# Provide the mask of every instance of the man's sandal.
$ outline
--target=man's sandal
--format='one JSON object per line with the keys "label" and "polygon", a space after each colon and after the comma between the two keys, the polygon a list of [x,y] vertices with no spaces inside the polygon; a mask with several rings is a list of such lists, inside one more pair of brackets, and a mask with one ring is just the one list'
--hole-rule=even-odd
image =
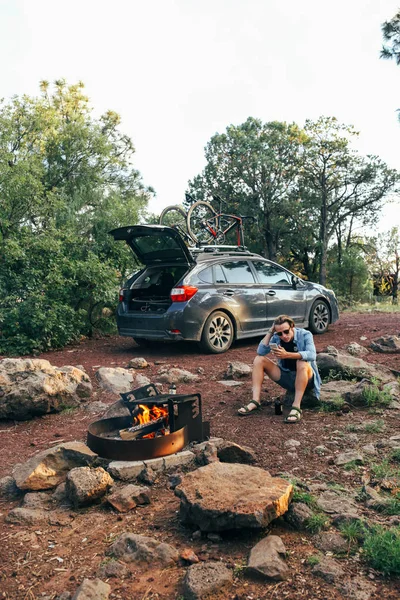
{"label": "man's sandal", "polygon": [[[239,416],[247,416],[252,413],[257,411],[261,408],[261,404],[255,400],[251,400],[247,406],[242,407],[237,411]],[[251,405],[255,405],[255,406],[251,408]]]}
{"label": "man's sandal", "polygon": [[284,422],[290,424],[294,423],[298,423],[301,420],[302,416],[302,410],[296,407],[292,407],[289,414],[288,415],[284,420]]}

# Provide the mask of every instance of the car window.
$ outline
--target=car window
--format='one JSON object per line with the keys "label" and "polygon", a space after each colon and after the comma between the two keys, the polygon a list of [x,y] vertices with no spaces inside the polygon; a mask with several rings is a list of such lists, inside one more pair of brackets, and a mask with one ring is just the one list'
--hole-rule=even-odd
{"label": "car window", "polygon": [[261,283],[270,284],[291,286],[290,275],[284,270],[278,266],[265,262],[258,262],[254,261],[253,264],[257,272],[258,277]]}
{"label": "car window", "polygon": [[218,264],[214,266],[215,276],[215,282],[218,283],[226,283],[226,279],[223,271],[221,265]]}
{"label": "car window", "polygon": [[198,272],[197,277],[200,281],[204,283],[208,283],[212,284],[213,282],[213,278],[212,267],[208,267]]}
{"label": "car window", "polygon": [[225,275],[227,283],[238,284],[255,283],[255,280],[249,264],[245,261],[236,261],[234,262],[226,262],[221,265],[223,271]]}

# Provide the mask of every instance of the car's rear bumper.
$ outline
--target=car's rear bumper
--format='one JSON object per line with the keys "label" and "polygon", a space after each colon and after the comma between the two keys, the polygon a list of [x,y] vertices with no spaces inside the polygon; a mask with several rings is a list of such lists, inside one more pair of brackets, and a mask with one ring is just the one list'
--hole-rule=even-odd
{"label": "car's rear bumper", "polygon": [[191,316],[190,312],[180,307],[177,311],[173,305],[164,314],[150,313],[145,313],[125,312],[122,310],[118,310],[117,315],[117,325],[119,334],[123,336],[149,339],[154,340],[178,340],[199,341],[201,337],[202,323],[198,315]]}

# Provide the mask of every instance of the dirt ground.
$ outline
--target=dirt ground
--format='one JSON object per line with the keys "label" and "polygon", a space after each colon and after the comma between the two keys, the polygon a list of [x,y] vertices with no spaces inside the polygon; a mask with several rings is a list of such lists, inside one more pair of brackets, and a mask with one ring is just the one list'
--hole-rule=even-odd
{"label": "dirt ground", "polygon": [[[190,547],[203,560],[220,560],[234,569],[234,587],[225,598],[240,600],[252,600],[272,598],[337,599],[343,598],[335,588],[312,574],[306,558],[316,553],[311,534],[295,532],[280,522],[272,523],[270,530],[282,538],[286,547],[290,576],[287,581],[266,583],[246,577],[242,568],[250,550],[266,533],[223,534],[221,541],[192,540],[192,531],[180,525],[177,513],[180,503],[169,488],[166,476],[160,476],[154,487],[152,504],[121,515],[105,504],[72,513],[72,524],[65,526],[40,526],[24,527],[7,524],[4,519],[10,509],[20,504],[16,502],[0,502],[0,598],[17,599],[52,599],[67,589],[72,595],[85,577],[94,578],[100,565],[105,559],[105,551],[116,536],[125,531],[145,534],[170,543],[180,550]],[[356,488],[361,486],[361,474],[336,467],[312,452],[313,448],[325,442],[332,433],[374,418],[366,409],[346,414],[305,411],[303,420],[295,425],[284,424],[281,416],[275,416],[271,402],[282,390],[274,384],[266,383],[262,411],[245,418],[237,417],[237,409],[251,398],[250,380],[238,387],[227,389],[219,383],[231,361],[238,360],[251,364],[256,351],[258,340],[240,341],[222,356],[200,354],[197,346],[185,343],[165,345],[150,349],[139,348],[130,338],[115,337],[93,340],[40,356],[57,366],[82,365],[91,377],[94,389],[92,400],[112,404],[118,396],[105,392],[97,386],[94,375],[99,366],[126,367],[130,358],[142,356],[151,364],[144,374],[155,382],[159,361],[195,372],[200,366],[204,371],[197,384],[178,385],[178,393],[201,392],[204,420],[210,421],[212,435],[252,447],[257,455],[257,466],[265,468],[273,475],[285,472],[301,480],[333,482]],[[85,440],[88,424],[100,417],[81,408],[56,415],[49,415],[26,422],[0,422],[0,477],[11,474],[13,465],[60,441]],[[139,600],[183,598],[180,586],[187,566],[182,563],[171,569],[141,569],[129,564],[126,578],[109,578],[112,598]],[[317,352],[329,345],[341,348],[352,341],[368,347],[371,340],[385,334],[400,334],[400,314],[372,312],[366,314],[344,313],[325,335],[315,337]],[[343,567],[349,575],[362,574],[376,586],[372,599],[398,599],[400,595],[400,579],[388,578],[367,568],[357,554],[343,558]],[[365,360],[386,365],[400,372],[400,355],[377,354],[371,351]],[[385,437],[400,433],[398,412],[388,410],[378,417],[385,421]],[[283,443],[290,438],[299,439],[298,458],[289,457]],[[363,433],[361,445],[380,440],[382,433]]]}

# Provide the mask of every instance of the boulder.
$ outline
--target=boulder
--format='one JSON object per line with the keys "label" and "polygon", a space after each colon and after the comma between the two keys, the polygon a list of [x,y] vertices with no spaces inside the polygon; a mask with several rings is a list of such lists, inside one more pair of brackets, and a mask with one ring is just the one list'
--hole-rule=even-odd
{"label": "boulder", "polygon": [[346,540],[340,533],[335,532],[329,533],[330,532],[325,532],[314,536],[313,541],[315,547],[324,552],[331,552],[335,554],[343,554],[348,553],[349,549],[349,544]]}
{"label": "boulder", "polygon": [[314,514],[312,510],[305,503],[297,502],[293,502],[289,507],[288,511],[285,513],[284,518],[295,530],[301,531],[306,530],[310,519]]}
{"label": "boulder", "polygon": [[286,552],[285,547],[280,537],[275,535],[269,535],[253,547],[250,553],[248,564],[248,571],[252,572],[272,580],[278,581],[285,580],[289,574],[289,569],[284,559]]}
{"label": "boulder", "polygon": [[131,371],[123,368],[113,368],[101,367],[95,374],[96,379],[101,388],[105,390],[116,394],[128,392],[128,391],[132,390],[134,378]]}
{"label": "boulder", "polygon": [[227,597],[227,593],[233,582],[233,572],[220,562],[214,561],[191,565],[187,570],[183,584],[183,597],[187,600],[200,600],[206,598],[216,598],[220,593],[224,592],[224,597]]}
{"label": "boulder", "polygon": [[327,490],[320,495],[317,500],[317,504],[320,509],[326,513],[334,515],[339,515],[343,514],[347,517],[358,518],[357,510],[357,506],[352,498],[339,492]]}
{"label": "boulder", "polygon": [[354,378],[359,379],[369,378],[373,377],[384,383],[395,380],[395,377],[389,368],[379,365],[375,365],[368,363],[361,359],[347,354],[336,351],[338,353],[321,353],[317,354],[317,365],[322,378],[331,376],[333,374],[341,376],[342,379],[350,379]]}
{"label": "boulder", "polygon": [[214,462],[184,476],[180,485],[175,488],[175,494],[180,497],[180,517],[184,523],[195,524],[203,531],[219,531],[232,529],[253,528],[264,528],[273,520],[287,512],[294,488],[288,481],[273,477],[263,469],[246,465]]}
{"label": "boulder", "polygon": [[241,446],[233,442],[228,441],[224,441],[217,449],[217,456],[221,462],[230,463],[234,463],[251,464],[256,461],[256,455],[254,451],[250,448],[246,446]]}
{"label": "boulder", "polygon": [[243,378],[251,376],[252,371],[252,367],[245,363],[238,361],[234,361],[228,364],[226,374],[226,378],[228,379]]}
{"label": "boulder", "polygon": [[38,359],[2,359],[0,363],[0,419],[26,420],[36,416],[79,406],[82,400],[89,398],[92,392],[92,386],[89,376],[83,371],[73,366],[57,367],[52,366],[49,361]]}
{"label": "boulder", "polygon": [[91,504],[105,495],[114,482],[111,476],[101,467],[94,468],[86,467],[78,467],[71,470],[68,474],[66,480],[66,495],[75,507],[83,506]]}
{"label": "boulder", "polygon": [[120,399],[109,406],[101,416],[102,419],[107,419],[117,417],[121,417],[130,416],[130,411],[121,399]]}
{"label": "boulder", "polygon": [[369,353],[368,349],[361,345],[356,342],[352,342],[346,346],[345,347],[346,350],[350,355],[358,357],[368,355]]}
{"label": "boulder", "polygon": [[371,341],[370,347],[376,352],[383,353],[400,353],[400,337],[393,335],[385,335],[387,336],[382,336]]}
{"label": "boulder", "polygon": [[97,578],[92,580],[84,579],[82,583],[73,597],[72,600],[108,600],[111,590],[111,586]]}
{"label": "boulder", "polygon": [[193,382],[198,381],[199,377],[197,374],[193,374],[189,371],[173,367],[172,369],[169,365],[164,365],[158,372],[158,381],[162,383],[189,383]]}
{"label": "boulder", "polygon": [[107,501],[117,510],[120,512],[127,512],[138,505],[149,504],[151,495],[150,488],[138,486],[132,484],[123,487],[107,497]]}
{"label": "boulder", "polygon": [[48,513],[41,509],[18,507],[10,511],[6,517],[6,522],[18,525],[29,526],[37,524],[46,522],[48,519]]}
{"label": "boulder", "polygon": [[361,464],[363,464],[363,459],[362,455],[357,452],[353,451],[350,451],[339,454],[335,460],[335,464],[338,466],[344,466],[350,463]]}
{"label": "boulder", "polygon": [[149,365],[145,358],[141,357],[138,357],[131,359],[128,364],[128,368],[137,369],[144,369],[148,367]]}
{"label": "boulder", "polygon": [[149,565],[157,564],[159,566],[169,566],[175,564],[179,557],[177,550],[170,545],[149,537],[132,533],[122,533],[106,552],[106,554],[120,559],[124,562],[130,563],[134,562],[141,563],[146,563]]}
{"label": "boulder", "polygon": [[337,583],[341,581],[345,575],[345,572],[338,561],[330,557],[321,556],[319,562],[312,568],[312,573],[322,578],[329,583],[333,584]]}
{"label": "boulder", "polygon": [[100,564],[97,573],[98,577],[106,579],[115,577],[119,580],[128,574],[127,567],[123,564],[115,560],[110,560]]}
{"label": "boulder", "polygon": [[41,490],[50,489],[65,481],[68,472],[75,467],[92,464],[97,457],[86,445],[80,442],[75,441],[58,445],[58,446],[40,452],[29,459],[26,463],[20,464],[15,466],[13,472],[13,476],[19,489],[24,490]]}
{"label": "boulder", "polygon": [[0,479],[0,497],[9,500],[13,500],[19,498],[22,494],[22,492],[17,486],[14,478],[10,476],[6,476]]}

